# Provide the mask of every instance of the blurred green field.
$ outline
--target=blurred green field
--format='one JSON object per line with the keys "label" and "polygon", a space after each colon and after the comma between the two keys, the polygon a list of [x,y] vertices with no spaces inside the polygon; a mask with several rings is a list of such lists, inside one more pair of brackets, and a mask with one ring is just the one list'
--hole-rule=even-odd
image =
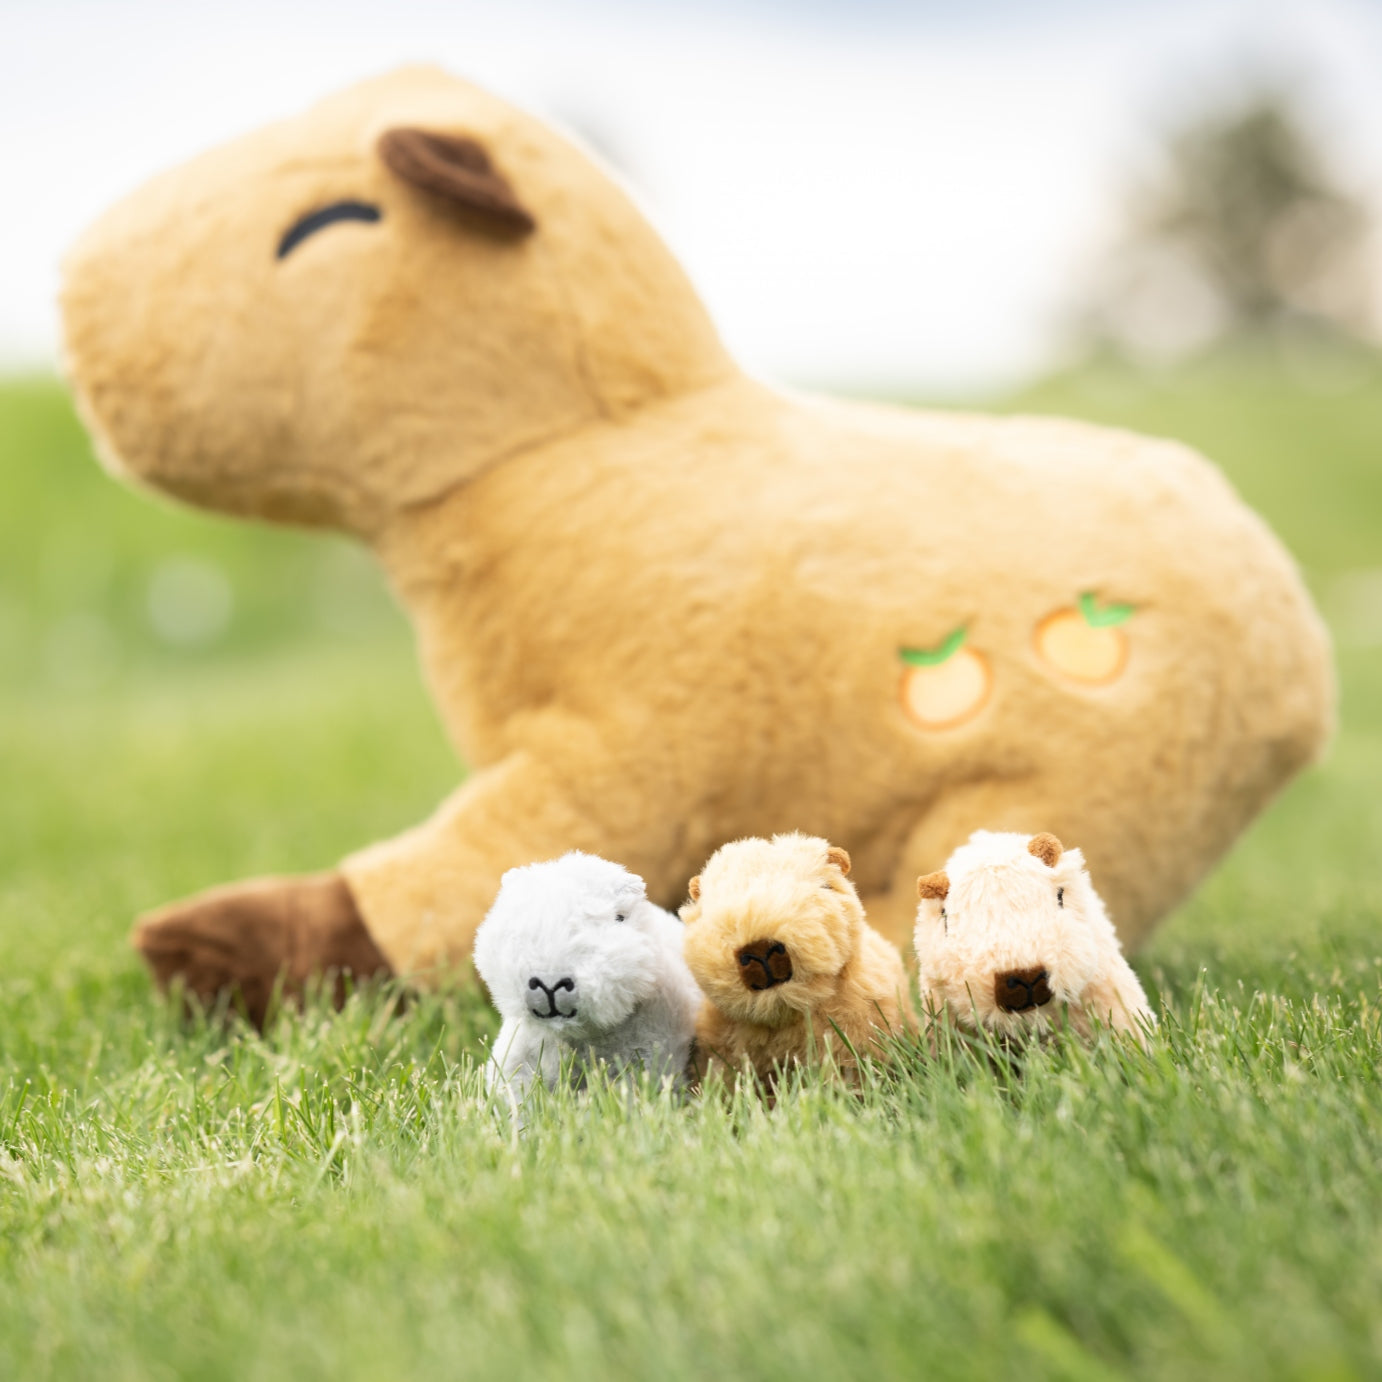
{"label": "blurred green field", "polygon": [[1156,1053],[1052,1051],[1008,1072],[963,1052],[882,1075],[858,1103],[807,1081],[769,1113],[751,1102],[676,1108],[660,1098],[555,1101],[516,1144],[479,1098],[475,1061],[493,1021],[473,994],[425,1000],[394,1018],[381,994],[283,1019],[266,1037],[178,1021],[155,997],[123,938],[136,911],[209,883],[258,872],[315,868],[419,818],[458,773],[418,682],[407,631],[368,561],[345,543],[196,516],[112,484],[97,468],[60,387],[41,380],[0,385],[0,1377],[792,1376],[975,1376],[1019,1369],[1030,1378],[1382,1377],[1382,1023],[1382,368],[1367,358],[1293,363],[1240,355],[1153,377],[1105,366],[1051,379],[1000,406],[1080,415],[1185,439],[1208,450],[1296,552],[1337,636],[1343,727],[1327,762],[1294,785],[1137,961],[1166,1018]]}

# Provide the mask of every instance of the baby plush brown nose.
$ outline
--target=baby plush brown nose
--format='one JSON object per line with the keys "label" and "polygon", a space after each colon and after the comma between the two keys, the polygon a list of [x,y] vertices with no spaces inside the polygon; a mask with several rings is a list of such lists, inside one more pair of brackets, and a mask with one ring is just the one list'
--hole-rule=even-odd
{"label": "baby plush brown nose", "polygon": [[1034,966],[1029,968],[1002,972],[995,975],[995,1000],[998,1007],[1005,1012],[1020,1012],[1037,1008],[1051,1001],[1053,995],[1049,985],[1049,973],[1044,967]]}
{"label": "baby plush brown nose", "polygon": [[746,987],[754,991],[762,991],[788,981],[792,978],[793,970],[790,954],[782,943],[777,941],[755,941],[744,946],[735,954],[740,968],[740,977]]}

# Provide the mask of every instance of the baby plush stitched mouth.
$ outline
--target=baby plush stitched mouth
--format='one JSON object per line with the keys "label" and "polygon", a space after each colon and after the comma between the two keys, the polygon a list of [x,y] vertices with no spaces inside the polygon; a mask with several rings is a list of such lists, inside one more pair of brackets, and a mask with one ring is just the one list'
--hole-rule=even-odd
{"label": "baby plush stitched mouth", "polygon": [[528,979],[529,1007],[535,1017],[545,1020],[556,1019],[571,1019],[578,1015],[575,1005],[564,1011],[558,1007],[557,996],[564,991],[574,997],[576,985],[574,980],[568,976],[560,979],[550,986],[535,974]]}

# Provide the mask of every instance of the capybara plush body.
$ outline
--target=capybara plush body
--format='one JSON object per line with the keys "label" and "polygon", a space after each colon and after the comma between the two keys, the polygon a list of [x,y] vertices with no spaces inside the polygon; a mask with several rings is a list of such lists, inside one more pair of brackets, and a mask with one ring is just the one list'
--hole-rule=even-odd
{"label": "capybara plush body", "polygon": [[700,994],[682,956],[683,924],[647,900],[643,881],[615,863],[573,852],[559,859],[520,867],[505,874],[497,899],[476,935],[474,965],[504,1020],[485,1073],[489,1088],[502,1087],[519,1103],[536,1080],[553,1087],[562,1076],[582,1088],[591,1066],[605,1066],[615,1078],[647,1072],[653,1080],[682,1085],[687,1077]]}
{"label": "capybara plush body", "polygon": [[[428,822],[344,860],[338,923],[312,935],[366,934],[394,969],[425,981],[463,963],[505,869],[577,848],[627,862],[664,906],[679,900],[696,865],[727,839],[798,829],[845,843],[870,916],[898,942],[912,929],[915,877],[981,827],[1052,830],[1081,841],[1130,944],[1193,887],[1268,798],[1321,748],[1332,718],[1327,638],[1287,554],[1212,468],[1184,446],[1053,419],[930,413],[784,394],[744,376],[727,355],[684,275],[629,199],[589,158],[539,122],[440,72],[412,70],[364,84],[158,179],[100,220],[68,258],[63,295],[67,365],[83,412],[110,466],[186,500],[245,515],[346,529],[372,545],[416,625],[429,684],[470,777]],[[178,905],[138,933],[160,977],[191,975],[207,991],[299,962],[339,963],[338,946],[295,935],[300,881],[283,879]]]}
{"label": "capybara plush body", "polygon": [[699,1072],[718,1071],[731,1082],[741,1073],[752,1073],[771,1089],[784,1068],[830,1060],[848,1080],[856,1076],[858,1055],[881,1053],[880,1038],[904,1033],[915,1026],[905,970],[898,950],[869,926],[850,878],[849,854],[823,839],[794,834],[734,841],[716,852],[690,884],[691,900],[683,906],[685,960],[705,997],[696,1025]]}
{"label": "capybara plush body", "polygon": [[979,831],[951,855],[944,870],[920,877],[915,940],[923,1012],[932,1017],[946,1016],[971,1032],[981,1027],[1006,1039],[1022,1040],[1043,1036],[1067,1024],[1086,1039],[1099,1027],[1130,1032],[1143,1042],[1156,1022],[1140,982],[1125,959],[1115,931],[1092,884],[1080,849],[1065,849],[1053,835]]}

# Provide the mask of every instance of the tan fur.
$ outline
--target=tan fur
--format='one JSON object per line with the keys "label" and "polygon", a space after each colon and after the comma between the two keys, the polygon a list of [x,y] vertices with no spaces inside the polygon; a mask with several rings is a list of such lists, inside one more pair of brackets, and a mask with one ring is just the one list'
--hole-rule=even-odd
{"label": "tan fur", "polygon": [[[835,849],[819,838],[792,834],[733,842],[714,853],[701,874],[700,896],[683,906],[686,961],[706,997],[696,1028],[703,1069],[720,1071],[731,1081],[738,1072],[750,1070],[769,1086],[784,1067],[830,1059],[847,1080],[857,1073],[856,1055],[879,1051],[879,1036],[913,1029],[916,1021],[899,951],[867,924],[861,904]],[[791,958],[792,978],[758,992],[746,986],[738,956],[743,949],[764,942],[780,942]]]}
{"label": "tan fur", "polygon": [[[1287,554],[1209,465],[1183,446],[1055,419],[929,413],[784,395],[743,376],[728,357],[683,273],[624,192],[591,160],[537,121],[437,71],[409,70],[362,85],[159,178],[101,219],[68,258],[63,294],[67,363],[83,412],[111,466],[189,501],[236,513],[348,529],[371,543],[417,627],[428,680],[470,779],[427,823],[347,859],[343,871],[371,933],[396,969],[422,979],[462,963],[505,869],[577,848],[626,862],[670,906],[700,861],[726,839],[796,828],[844,842],[872,918],[900,942],[911,925],[915,878],[980,826],[1053,829],[1084,844],[1130,943],[1189,892],[1277,788],[1319,751],[1330,727],[1333,692],[1326,636]],[[490,235],[390,170],[376,152],[380,135],[404,127],[476,143],[537,227],[524,237]],[[1094,687],[1044,661],[1034,630],[1085,592],[1133,605],[1122,672]],[[965,656],[985,668],[984,702],[962,719],[924,729],[908,717],[900,649],[933,649],[963,627]],[[276,260],[281,234],[306,212],[346,197],[377,203],[380,223],[334,225]]]}
{"label": "tan fur", "polygon": [[1027,846],[1028,852],[1048,866],[1053,868],[1060,859],[1062,848],[1060,841],[1051,833],[1043,832],[1032,837]]}

